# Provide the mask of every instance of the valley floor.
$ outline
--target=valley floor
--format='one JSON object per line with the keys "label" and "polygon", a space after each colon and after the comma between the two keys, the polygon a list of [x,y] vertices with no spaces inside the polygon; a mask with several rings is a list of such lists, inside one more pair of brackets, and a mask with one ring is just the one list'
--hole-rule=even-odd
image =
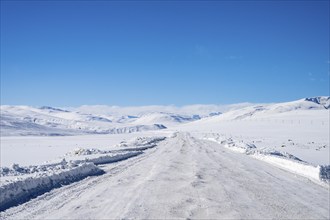
{"label": "valley floor", "polygon": [[159,143],[157,147],[146,150],[145,153],[127,160],[115,163],[100,165],[106,174],[89,177],[78,182],[58,188],[20,205],[1,212],[1,218],[10,219],[107,219],[137,218],[142,219],[175,219],[179,218],[202,219],[268,219],[329,219],[330,215],[329,211],[330,197],[329,187],[317,184],[304,177],[298,176],[264,162],[230,150],[218,143],[200,139],[189,133],[175,133],[174,135]]}

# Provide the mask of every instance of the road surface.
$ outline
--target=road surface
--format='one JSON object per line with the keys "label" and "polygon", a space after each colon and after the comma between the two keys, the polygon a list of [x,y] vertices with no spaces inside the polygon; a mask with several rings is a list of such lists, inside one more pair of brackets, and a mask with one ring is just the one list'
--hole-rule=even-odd
{"label": "road surface", "polygon": [[105,165],[101,167],[107,172],[103,176],[89,177],[79,182],[53,190],[28,202],[1,213],[1,218],[16,219],[90,219],[119,219],[123,218],[154,219],[176,219],[180,218],[189,219],[268,219],[329,219],[329,189],[314,183],[305,178],[297,176],[266,163],[232,151],[218,144],[205,140],[196,139],[188,133],[179,133],[162,142],[155,148],[148,150],[142,155],[118,163]]}

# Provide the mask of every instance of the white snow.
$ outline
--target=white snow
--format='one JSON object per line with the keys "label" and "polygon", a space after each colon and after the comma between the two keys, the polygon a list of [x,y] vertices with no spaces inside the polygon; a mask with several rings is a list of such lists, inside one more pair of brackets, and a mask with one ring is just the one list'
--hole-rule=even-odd
{"label": "white snow", "polygon": [[253,104],[247,103],[226,106],[208,105],[199,105],[179,107],[171,106],[120,107],[98,106],[84,106],[77,108],[65,108],[17,106],[1,106],[1,166],[0,197],[1,219],[56,219],[71,218],[76,219],[103,218],[120,219],[133,218],[144,219],[165,218],[176,219],[180,218],[213,219],[263,219],[267,218],[284,219],[328,219],[330,214],[330,176],[329,123],[330,119],[329,96],[308,98],[286,103],[264,104]]}
{"label": "white snow", "polygon": [[201,119],[199,115],[191,115],[193,116],[187,115],[172,114],[168,113],[160,112],[158,113],[148,113],[143,115],[137,119],[132,123],[137,124],[162,124],[166,126],[172,126],[177,124],[190,122],[193,121]]}
{"label": "white snow", "polygon": [[243,153],[254,158],[264,161],[286,170],[305,177],[320,184],[324,184],[323,181],[327,183],[330,182],[329,173],[330,165],[324,166],[314,166],[286,152],[277,151],[268,149],[258,150],[254,144],[249,143],[245,143],[241,141],[235,141],[231,138],[227,139],[223,139],[218,136],[218,138],[206,138],[206,140],[210,140],[220,144],[227,148],[237,152]]}
{"label": "white snow", "polygon": [[2,217],[7,219],[62,219],[66,218],[81,219],[128,219],[132,218],[145,219],[165,218],[174,219],[188,218],[193,219],[238,219],[242,218],[257,219],[266,219],[270,218],[283,219],[327,219],[329,215],[329,188],[318,185],[302,177],[293,175],[262,161],[253,159],[243,154],[233,152],[216,143],[195,138],[188,133],[179,132],[144,154],[122,162],[103,166],[105,174],[101,176],[91,177],[76,183],[56,189],[16,207],[11,208],[2,213]]}
{"label": "white snow", "polygon": [[[65,169],[51,170],[54,172],[44,172],[40,174],[32,176],[30,175],[25,178],[18,178],[13,181],[1,182],[0,189],[0,212],[14,205],[21,203],[34,197],[50,190],[54,188],[59,187],[64,184],[68,184],[82,179],[88,176],[101,174],[104,172],[92,163],[84,163]],[[0,181],[6,181],[7,179],[3,176]]]}
{"label": "white snow", "polygon": [[86,114],[77,112],[48,107],[37,108],[26,106],[1,106],[1,119],[0,123],[1,129],[1,136],[58,136],[71,135],[94,134],[112,134],[129,133],[143,131],[164,129],[166,127],[160,124],[133,124],[128,121],[114,121],[109,117],[98,115]]}
{"label": "white snow", "polygon": [[151,131],[132,133],[122,134],[88,135],[66,136],[39,137],[33,136],[18,136],[20,137],[9,136],[0,138],[0,166],[11,166],[14,162],[25,166],[42,164],[43,162],[52,160],[60,157],[70,151],[80,148],[86,149],[95,148],[102,150],[110,150],[114,149],[122,142],[129,142],[133,139],[134,140],[138,137],[168,136],[170,132],[164,130],[158,131]]}
{"label": "white snow", "polygon": [[[175,129],[195,133],[200,135],[207,134],[211,137],[220,135],[228,138],[232,137],[233,139],[245,142],[253,143],[257,148],[262,149],[267,148],[281,151],[285,151],[298,157],[305,161],[315,165],[330,165],[329,150],[329,110],[323,109],[313,110],[295,110],[287,112],[258,116],[249,116],[243,120],[232,119],[233,113],[231,112],[225,113],[219,116],[215,116],[211,118],[207,118],[178,127]],[[234,114],[237,115],[242,115],[246,113],[246,109],[244,109],[242,114]]]}
{"label": "white snow", "polygon": [[104,171],[95,165],[113,163],[137,156],[143,153],[144,150],[156,147],[158,142],[165,140],[165,137],[155,137],[151,138],[145,137],[143,138],[138,138],[131,142],[125,145],[124,149],[110,150],[106,151],[97,149],[77,149],[64,155],[63,159],[59,162],[43,164],[44,165],[22,167],[17,164],[13,164],[12,167],[1,167],[0,172],[1,181],[0,182],[0,211],[1,211],[29,200],[54,188],[59,187],[64,184],[68,184],[82,179],[88,176],[104,174]]}

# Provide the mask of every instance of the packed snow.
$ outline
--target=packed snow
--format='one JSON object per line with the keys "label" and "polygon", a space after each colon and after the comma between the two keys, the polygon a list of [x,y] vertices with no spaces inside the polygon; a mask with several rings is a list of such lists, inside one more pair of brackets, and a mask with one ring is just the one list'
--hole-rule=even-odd
{"label": "packed snow", "polygon": [[330,175],[330,165],[324,165],[314,166],[284,151],[280,151],[268,149],[259,149],[252,143],[245,143],[241,141],[235,141],[231,138],[227,139],[222,138],[219,136],[216,138],[206,138],[206,140],[214,141],[221,144],[225,147],[234,151],[246,154],[255,158],[261,160],[279,167],[291,172],[304,176],[318,183],[326,182],[326,183],[330,182],[329,173]]}
{"label": "packed snow", "polygon": [[1,196],[0,201],[0,211],[1,211],[29,200],[54,188],[59,187],[64,184],[68,184],[82,179],[88,176],[99,175],[105,172],[96,165],[113,163],[137,156],[143,153],[144,150],[151,148],[156,147],[158,142],[165,140],[165,137],[145,137],[143,138],[138,138],[129,144],[119,145],[123,147],[113,150],[85,149],[79,148],[65,154],[60,162],[50,163],[25,167],[18,164],[14,164],[10,167],[1,167],[0,172],[1,181],[0,182],[0,192]]}
{"label": "packed snow", "polygon": [[65,219],[112,218],[116,219],[129,218],[183,218],[226,219],[230,218],[329,219],[330,193],[329,107],[330,97],[321,96],[301,99],[293,102],[269,104],[256,104],[246,103],[226,106],[208,105],[199,105],[179,107],[169,106],[126,107],[88,106],[73,108],[14,106],[1,106],[1,117],[0,216],[5,219]]}
{"label": "packed snow", "polygon": [[[55,167],[59,169],[39,173],[38,172],[33,175],[29,175],[10,180],[4,177],[1,177],[0,194],[1,194],[0,201],[0,211],[1,211],[29,200],[50,190],[63,185],[64,184],[68,184],[82,179],[88,176],[96,175],[104,173],[103,171],[92,163],[83,163],[76,165],[77,164],[64,165],[61,167]],[[20,172],[21,170],[16,171]]]}

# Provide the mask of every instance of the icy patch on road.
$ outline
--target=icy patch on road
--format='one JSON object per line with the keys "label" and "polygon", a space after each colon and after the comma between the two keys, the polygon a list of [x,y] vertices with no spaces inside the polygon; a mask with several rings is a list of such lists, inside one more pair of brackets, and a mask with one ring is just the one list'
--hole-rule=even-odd
{"label": "icy patch on road", "polygon": [[311,180],[318,182],[324,182],[328,184],[330,183],[330,165],[320,166],[322,165],[314,166],[308,163],[289,153],[270,149],[258,149],[254,144],[250,143],[246,143],[242,141],[237,141],[230,138],[226,138],[219,136],[214,137],[204,137],[204,139],[212,141],[218,143],[231,150],[238,152],[243,153],[252,157],[266,162],[286,170],[305,177]]}
{"label": "icy patch on road", "polygon": [[60,187],[67,184],[78,181],[88,176],[97,175],[104,173],[105,172],[92,163],[83,163],[78,165],[70,164],[64,169],[52,170],[52,171],[37,173],[33,175],[26,175],[26,177],[19,177],[13,180],[11,180],[4,178],[5,182],[0,184],[0,212],[10,207],[20,204],[46,192],[54,188]]}

